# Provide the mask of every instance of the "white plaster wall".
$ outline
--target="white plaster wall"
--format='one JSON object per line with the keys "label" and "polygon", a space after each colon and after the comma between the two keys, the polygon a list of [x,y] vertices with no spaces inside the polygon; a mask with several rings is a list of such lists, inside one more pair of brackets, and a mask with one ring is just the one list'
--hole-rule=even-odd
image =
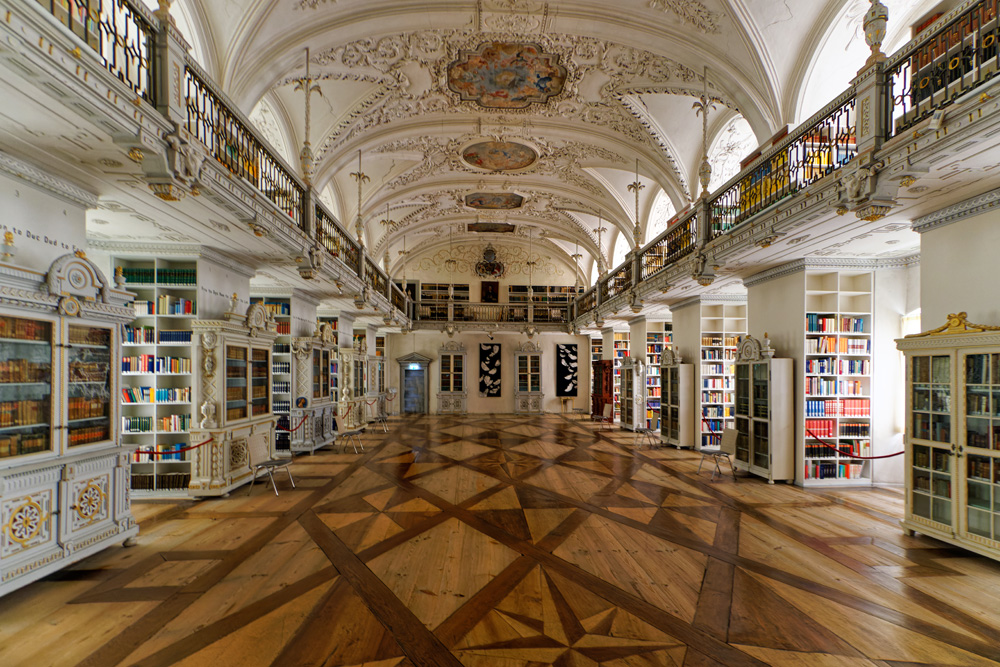
{"label": "white plaster wall", "polygon": [[1000,270],[997,259],[1000,246],[1000,210],[995,210],[925,232],[921,236],[920,302],[922,313],[921,329],[927,330],[944,325],[948,314],[966,311],[971,322],[1000,326]]}
{"label": "white plaster wall", "polygon": [[237,294],[237,312],[244,314],[249,306],[250,282],[249,278],[204,258],[198,258],[198,302],[199,320],[220,319],[224,314],[230,310],[232,295]]}
{"label": "white plaster wall", "polygon": [[[522,334],[496,333],[492,342],[482,333],[457,333],[452,340],[439,333],[416,333],[406,334],[389,334],[387,342],[390,351],[387,357],[386,376],[388,387],[400,388],[400,367],[395,358],[416,352],[435,360],[429,365],[430,381],[429,407],[432,415],[438,412],[437,392],[440,388],[438,358],[442,344],[448,340],[465,344],[467,367],[465,380],[468,392],[468,413],[514,413],[514,390],[516,379],[515,356],[516,348],[528,339]],[[580,362],[579,371],[578,393],[572,404],[573,408],[589,409],[591,381],[590,354],[590,336],[559,333],[544,333],[535,335],[532,341],[542,346],[542,367],[543,411],[558,414],[562,408],[562,401],[555,393],[556,344],[577,343]],[[501,344],[501,397],[488,398],[479,395],[479,344],[496,343]]]}
{"label": "white plaster wall", "polygon": [[[24,181],[0,173],[0,208],[3,212],[0,222],[0,234],[10,230],[14,235],[14,244],[17,250],[12,264],[40,271],[46,271],[54,260],[62,255],[86,248],[86,224],[84,208],[61,199]],[[107,266],[97,262],[107,278]]]}

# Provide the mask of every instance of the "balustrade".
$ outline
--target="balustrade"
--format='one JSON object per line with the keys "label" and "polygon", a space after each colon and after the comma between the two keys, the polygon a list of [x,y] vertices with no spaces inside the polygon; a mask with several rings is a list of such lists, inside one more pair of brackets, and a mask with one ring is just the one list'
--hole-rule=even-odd
{"label": "balustrade", "polygon": [[693,210],[684,218],[674,224],[641,251],[641,280],[645,280],[674,263],[694,250],[697,242],[697,215]]}
{"label": "balustrade", "polygon": [[369,286],[377,293],[386,296],[388,280],[386,276],[370,258],[365,257],[365,278]]}
{"label": "balustrade", "polygon": [[360,249],[356,243],[344,229],[337,225],[334,219],[318,203],[315,210],[316,222],[316,237],[322,246],[326,248],[329,253],[350,268],[356,275],[360,269]]}

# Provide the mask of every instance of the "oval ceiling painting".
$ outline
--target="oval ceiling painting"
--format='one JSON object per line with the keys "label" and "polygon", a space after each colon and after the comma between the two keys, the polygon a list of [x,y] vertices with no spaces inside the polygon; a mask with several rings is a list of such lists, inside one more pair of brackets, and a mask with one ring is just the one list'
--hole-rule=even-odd
{"label": "oval ceiling painting", "polygon": [[485,108],[506,109],[523,109],[534,103],[544,104],[552,97],[562,92],[567,76],[566,68],[559,64],[558,55],[543,53],[538,44],[509,42],[486,42],[474,51],[461,51],[458,59],[449,66],[447,77],[448,87],[460,96],[462,100],[474,102]]}
{"label": "oval ceiling painting", "polygon": [[527,168],[537,160],[538,155],[530,146],[513,142],[487,141],[473,144],[465,148],[462,152],[462,157],[465,162],[474,167],[490,171],[509,171]]}
{"label": "oval ceiling painting", "polygon": [[511,210],[519,208],[523,205],[524,197],[520,195],[512,193],[475,193],[466,195],[465,200],[465,205],[471,208],[489,210]]}

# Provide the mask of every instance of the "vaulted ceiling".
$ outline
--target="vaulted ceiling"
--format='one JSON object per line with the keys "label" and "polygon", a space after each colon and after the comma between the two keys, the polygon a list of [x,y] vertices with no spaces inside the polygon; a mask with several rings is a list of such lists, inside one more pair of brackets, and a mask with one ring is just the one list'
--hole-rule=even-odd
{"label": "vaulted ceiling", "polygon": [[[698,169],[702,154],[702,120],[691,106],[706,91],[715,104],[708,121],[708,140],[716,170],[738,168],[738,157],[786,125],[799,123],[844,89],[869,53],[860,27],[867,0],[374,0],[177,0],[172,12],[202,65],[296,168],[303,141],[308,138],[316,156],[315,185],[342,223],[353,231],[358,212],[358,184],[351,174],[364,171],[360,202],[366,246],[398,276],[404,242],[411,258],[439,247],[443,238],[526,245],[528,237],[569,259],[580,247],[583,276],[590,276],[599,251],[610,266],[616,245],[631,244],[636,202],[628,184],[641,182],[638,209],[643,244],[662,228],[667,218],[698,196]],[[888,0],[891,28],[885,44],[890,50],[909,39],[909,26],[943,4],[928,0]],[[319,87],[311,99],[311,127],[306,137],[304,94],[295,84],[306,75],[306,48],[310,49],[310,75]],[[513,233],[470,231],[468,224],[476,222],[513,225]],[[748,124],[747,138],[733,144],[733,121]]]}

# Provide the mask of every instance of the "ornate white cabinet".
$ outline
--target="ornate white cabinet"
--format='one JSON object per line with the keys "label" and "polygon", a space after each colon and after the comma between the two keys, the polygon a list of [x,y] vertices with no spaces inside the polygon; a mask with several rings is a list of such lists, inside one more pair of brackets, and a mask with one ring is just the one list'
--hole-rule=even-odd
{"label": "ornate white cabinet", "polygon": [[693,385],[694,369],[692,364],[684,364],[680,355],[672,349],[668,348],[663,350],[660,363],[661,383],[661,440],[666,444],[679,448],[694,447],[693,417],[694,413],[694,390]]}
{"label": "ornate white cabinet", "polygon": [[529,340],[518,346],[515,352],[515,368],[516,372],[514,392],[516,413],[543,413],[542,405],[543,399],[541,375],[541,347]]}
{"label": "ornate white cabinet", "polygon": [[236,296],[223,320],[198,320],[192,322],[195,348],[195,369],[200,376],[195,395],[201,418],[197,426],[190,431],[193,450],[192,477],[188,492],[193,496],[211,496],[224,495],[250,479],[248,438],[264,438],[270,453],[274,454],[274,419],[271,400],[271,351],[277,333],[274,321],[262,303],[251,304],[245,315],[236,314]]}
{"label": "ornate white cabinet", "polygon": [[139,532],[130,510],[129,449],[120,446],[119,363],[122,325],[134,318],[130,293],[110,285],[98,268],[81,253],[59,257],[45,274],[0,263],[0,434],[0,596]]}
{"label": "ornate white cabinet", "polygon": [[311,338],[293,338],[291,348],[294,367],[293,379],[295,388],[290,414],[290,448],[292,452],[310,452],[333,443],[336,429],[335,419],[337,407],[338,366],[337,332],[331,324],[322,324]]}
{"label": "ornate white cabinet", "polygon": [[645,367],[643,361],[638,357],[629,356],[624,359],[621,366],[621,427],[628,430],[645,427]]}
{"label": "ornate white cabinet", "polygon": [[453,341],[448,341],[442,347],[439,354],[439,392],[437,396],[440,414],[465,414],[467,410],[467,403],[466,364],[467,356],[464,344]]}
{"label": "ornate white cabinet", "polygon": [[897,347],[906,355],[906,494],[903,527],[962,547],[1000,561],[1000,327],[970,324],[964,312],[950,315],[946,326],[897,340]]}
{"label": "ornate white cabinet", "polygon": [[795,471],[793,395],[793,359],[774,358],[775,351],[770,347],[768,339],[759,340],[750,335],[740,336],[736,359],[735,423],[738,434],[734,466],[765,478],[771,483],[777,480],[794,481]]}

